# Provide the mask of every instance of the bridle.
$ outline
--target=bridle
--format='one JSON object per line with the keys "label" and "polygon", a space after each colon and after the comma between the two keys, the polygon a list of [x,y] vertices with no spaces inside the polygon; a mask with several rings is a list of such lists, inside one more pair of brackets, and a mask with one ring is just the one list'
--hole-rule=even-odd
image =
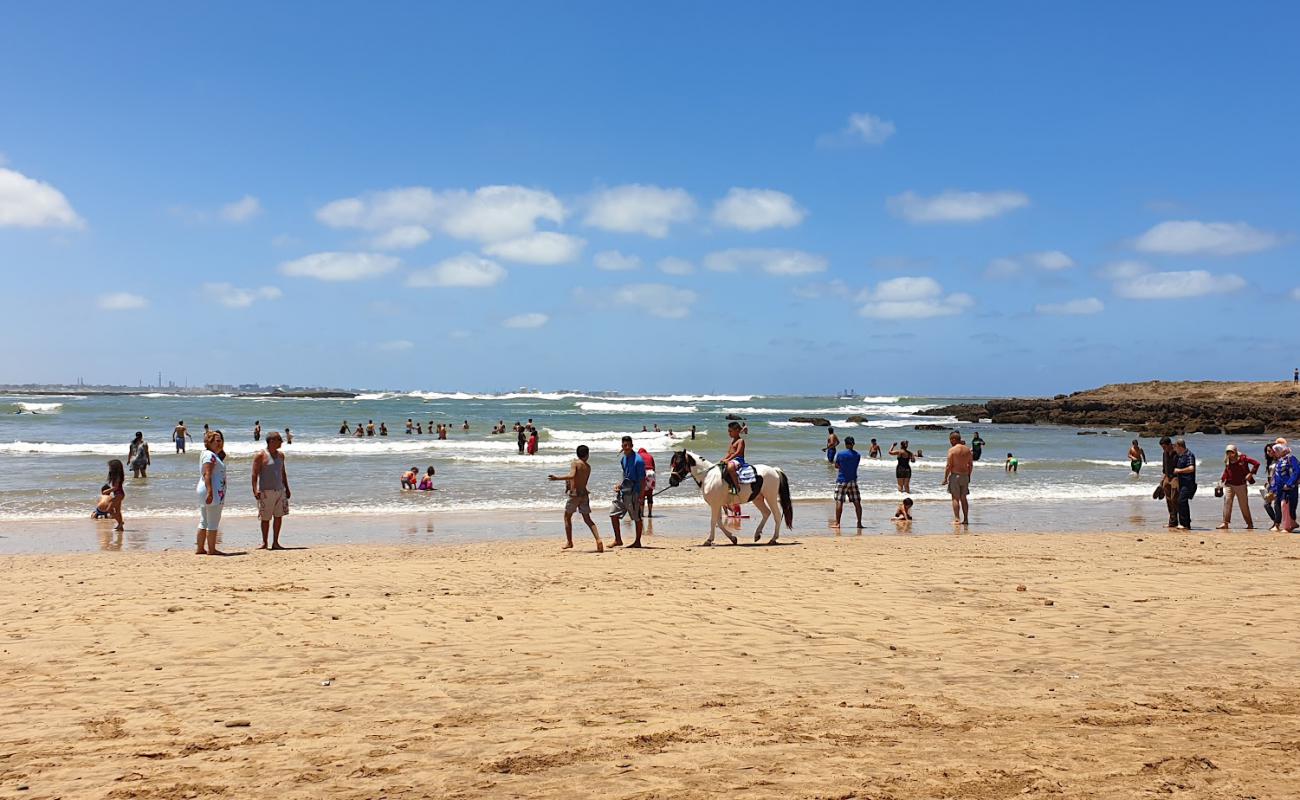
{"label": "bridle", "polygon": [[670,485],[674,486],[678,484],[688,475],[697,483],[697,486],[702,488],[702,481],[695,474],[691,460],[691,456],[685,451],[680,451],[673,456],[672,463],[672,470],[670,474]]}

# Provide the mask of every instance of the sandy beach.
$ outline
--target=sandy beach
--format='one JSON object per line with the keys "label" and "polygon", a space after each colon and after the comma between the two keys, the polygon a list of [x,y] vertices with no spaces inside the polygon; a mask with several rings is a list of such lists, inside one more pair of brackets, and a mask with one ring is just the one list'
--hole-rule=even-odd
{"label": "sandy beach", "polygon": [[1099,534],[819,537],[777,546],[693,548],[694,540],[655,536],[646,552],[564,552],[552,541],[431,546],[348,546],[201,559],[180,551],[0,557],[0,797],[49,798],[329,797],[352,798],[535,797],[1133,798],[1137,797],[1294,798],[1300,790],[1300,537],[1271,534]]}

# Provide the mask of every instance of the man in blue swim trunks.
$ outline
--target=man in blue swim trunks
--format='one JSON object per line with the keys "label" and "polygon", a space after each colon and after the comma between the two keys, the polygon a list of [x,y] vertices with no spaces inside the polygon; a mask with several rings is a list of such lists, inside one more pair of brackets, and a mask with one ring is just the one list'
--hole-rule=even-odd
{"label": "man in blue swim trunks", "polygon": [[182,419],[174,429],[172,435],[173,440],[176,446],[176,453],[185,453],[186,438],[192,439]]}
{"label": "man in blue swim trunks", "polygon": [[836,464],[836,457],[837,447],[841,443],[833,428],[828,428],[827,444],[824,450],[826,454],[827,460],[832,465]]}
{"label": "man in blue swim trunks", "polygon": [[632,436],[623,436],[621,441],[622,449],[620,464],[622,471],[622,479],[615,487],[615,495],[609,513],[614,534],[613,546],[623,546],[621,535],[621,520],[626,515],[630,516],[635,524],[635,539],[629,548],[640,548],[643,530],[642,509],[642,497],[646,474],[645,462],[634,449]]}

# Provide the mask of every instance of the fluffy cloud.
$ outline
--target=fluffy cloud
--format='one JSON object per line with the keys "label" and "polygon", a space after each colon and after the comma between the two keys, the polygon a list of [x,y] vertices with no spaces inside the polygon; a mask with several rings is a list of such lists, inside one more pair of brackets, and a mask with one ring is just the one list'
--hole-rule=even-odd
{"label": "fluffy cloud", "polygon": [[379,350],[387,352],[401,352],[410,350],[414,348],[414,342],[403,339],[384,341],[377,346]]}
{"label": "fluffy cloud", "polygon": [[692,274],[696,268],[690,261],[676,257],[667,257],[660,260],[657,264],[657,268],[663,273],[676,276],[683,276]]}
{"label": "fluffy cloud", "polygon": [[1131,260],[1121,260],[1123,261],[1110,262],[1098,270],[1098,276],[1108,280],[1125,280],[1133,278],[1151,271],[1151,267],[1143,262]]}
{"label": "fluffy cloud", "polygon": [[1032,252],[1016,257],[995,258],[990,262],[985,274],[990,278],[1009,278],[1020,274],[1025,267],[1048,271],[1059,271],[1073,267],[1076,263],[1070,256],[1059,250]]}
{"label": "fluffy cloud", "polygon": [[629,285],[616,289],[613,296],[614,302],[638,309],[653,316],[669,319],[679,319],[688,316],[692,305],[697,301],[697,295],[694,291],[663,284],[646,283]]}
{"label": "fluffy cloud", "polygon": [[899,277],[880,282],[873,290],[866,290],[859,297],[864,303],[860,310],[862,316],[879,319],[923,319],[960,314],[974,304],[973,298],[963,293],[944,294],[942,285],[930,277]]}
{"label": "fluffy cloud", "polygon": [[893,214],[913,223],[976,222],[996,217],[1028,205],[1030,200],[1024,193],[1015,191],[976,192],[968,191],[947,190],[931,197],[922,197],[911,190],[887,199],[887,206]]}
{"label": "fluffy cloud", "polygon": [[381,233],[372,240],[372,246],[378,249],[387,250],[410,249],[425,243],[431,238],[431,234],[425,227],[417,225],[405,225],[389,229]]}
{"label": "fluffy cloud", "polygon": [[490,242],[523,237],[533,233],[540,219],[562,224],[567,213],[561,201],[549,192],[515,185],[494,185],[470,191],[461,189],[437,191],[427,187],[411,187],[375,192],[331,202],[317,210],[316,218],[330,227],[385,232],[413,226],[437,230],[454,238]]}
{"label": "fluffy cloud", "polygon": [[271,286],[265,286],[257,288],[241,288],[225,282],[220,283],[203,283],[202,292],[205,297],[209,299],[231,308],[246,308],[259,300],[276,300],[282,296],[282,292],[279,288]]}
{"label": "fluffy cloud", "polygon": [[599,269],[607,271],[625,271],[638,269],[641,265],[641,259],[637,256],[624,254],[616,250],[598,252],[593,259],[594,265]]}
{"label": "fluffy cloud", "polygon": [[764,189],[731,188],[726,196],[715,204],[712,216],[714,222],[720,226],[752,232],[772,228],[790,228],[799,225],[806,216],[806,211],[797,205],[793,197],[780,191]]}
{"label": "fluffy cloud", "polygon": [[246,195],[239,200],[223,205],[218,212],[219,217],[227,222],[238,223],[247,221],[261,213],[262,207],[257,197]]}
{"label": "fluffy cloud", "polygon": [[407,277],[406,286],[417,288],[450,287],[475,288],[483,288],[495,285],[506,277],[506,270],[495,262],[471,253],[466,253],[442,261],[431,267],[414,272]]}
{"label": "fluffy cloud", "polygon": [[512,262],[539,265],[555,265],[569,263],[577,259],[587,242],[583,239],[555,232],[546,231],[490,244],[484,247],[484,253]]}
{"label": "fluffy cloud", "polygon": [[1067,301],[1062,303],[1040,304],[1035,306],[1036,314],[1054,316],[1067,315],[1087,315],[1099,313],[1104,310],[1104,304],[1098,298],[1090,297]]}
{"label": "fluffy cloud", "polygon": [[1277,234],[1257,229],[1243,222],[1204,222],[1186,220],[1161,222],[1136,239],[1135,248],[1141,252],[1184,255],[1216,255],[1225,256],[1245,254],[1269,249],[1278,246],[1284,240]]}
{"label": "fluffy cloud", "polygon": [[36,228],[41,227],[84,228],[84,222],[73,209],[65,196],[50,184],[35,180],[13,170],[0,167],[0,227]]}
{"label": "fluffy cloud", "polygon": [[1245,287],[1246,281],[1238,275],[1229,273],[1217,275],[1203,270],[1146,273],[1120,280],[1115,285],[1116,295],[1131,299],[1180,299],[1233,292]]}
{"label": "fluffy cloud", "polygon": [[530,312],[513,316],[503,321],[503,326],[508,328],[521,329],[532,329],[539,328],[547,324],[549,320],[549,316],[543,313],[534,312]]}
{"label": "fluffy cloud", "polygon": [[827,266],[827,261],[824,257],[797,250],[746,248],[738,248],[719,251],[708,254],[704,259],[704,266],[713,271],[734,272],[746,267],[756,267],[769,274],[783,276],[795,276],[823,272]]}
{"label": "fluffy cloud", "polygon": [[102,310],[117,311],[125,311],[143,309],[149,307],[149,301],[142,296],[126,292],[115,292],[103,295],[98,298],[97,304]]}
{"label": "fluffy cloud", "polygon": [[857,144],[881,145],[896,132],[896,127],[894,123],[869,113],[852,113],[845,128],[833,134],[826,134],[819,138],[818,143],[823,146],[845,146]]}
{"label": "fluffy cloud", "polygon": [[672,225],[690,220],[696,212],[696,204],[689,193],[679,188],[663,188],[651,185],[629,184],[598,191],[591,199],[588,212],[584,221],[586,225],[614,232],[642,234],[656,238],[664,238]]}
{"label": "fluffy cloud", "polygon": [[355,252],[323,252],[306,256],[295,260],[282,263],[279,268],[282,274],[293,277],[308,277],[330,282],[354,281],[378,277],[390,271],[399,265],[400,260],[394,257],[378,254]]}

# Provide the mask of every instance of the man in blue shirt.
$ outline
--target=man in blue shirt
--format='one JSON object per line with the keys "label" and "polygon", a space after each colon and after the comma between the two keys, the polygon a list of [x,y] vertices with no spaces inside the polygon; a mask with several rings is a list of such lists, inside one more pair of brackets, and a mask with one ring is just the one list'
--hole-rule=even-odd
{"label": "man in blue shirt", "polygon": [[835,463],[838,470],[835,492],[835,519],[833,527],[840,528],[843,505],[846,500],[852,503],[855,509],[857,518],[857,528],[862,529],[862,511],[859,488],[857,482],[858,471],[861,455],[854,449],[855,441],[853,436],[844,438],[845,449],[835,456]]}
{"label": "man in blue shirt", "polygon": [[623,515],[630,515],[635,524],[635,541],[628,547],[640,549],[643,530],[642,511],[642,496],[646,475],[646,469],[644,461],[634,448],[632,436],[623,436],[622,441],[622,454],[620,461],[622,472],[622,479],[615,487],[616,494],[609,512],[614,535],[613,546],[623,546],[620,523]]}
{"label": "man in blue shirt", "polygon": [[1179,438],[1174,443],[1174,448],[1176,455],[1175,468],[1173,472],[1178,487],[1177,514],[1177,530],[1189,530],[1191,526],[1190,513],[1190,501],[1197,490],[1196,475],[1196,457],[1187,447],[1185,439]]}

